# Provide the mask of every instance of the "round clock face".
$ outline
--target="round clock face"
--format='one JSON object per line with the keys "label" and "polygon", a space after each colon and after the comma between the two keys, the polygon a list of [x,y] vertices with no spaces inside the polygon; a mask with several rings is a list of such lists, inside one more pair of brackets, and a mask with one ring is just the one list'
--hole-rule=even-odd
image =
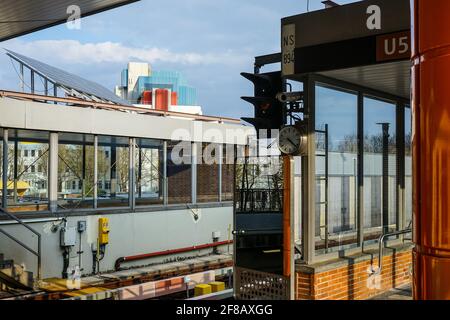
{"label": "round clock face", "polygon": [[281,152],[288,155],[292,155],[296,154],[299,150],[301,141],[301,133],[296,127],[292,126],[286,126],[280,130],[279,139],[279,148]]}

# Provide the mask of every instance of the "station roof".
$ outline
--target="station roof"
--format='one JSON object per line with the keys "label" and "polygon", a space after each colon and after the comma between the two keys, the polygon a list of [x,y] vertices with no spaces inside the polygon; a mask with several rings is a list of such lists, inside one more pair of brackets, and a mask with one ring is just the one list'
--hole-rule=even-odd
{"label": "station roof", "polygon": [[68,7],[72,5],[76,5],[80,7],[81,17],[85,17],[97,13],[131,3],[140,0],[41,0],[37,1],[27,0],[2,0],[0,3],[0,41],[4,41],[13,38],[66,22],[70,15],[67,11]]}
{"label": "station roof", "polygon": [[[411,67],[410,59],[411,53],[411,29],[410,5],[409,0],[367,0],[345,5],[284,18],[282,22],[282,54],[291,55],[293,51],[295,59],[287,59],[287,63],[282,63],[283,75],[290,79],[296,80],[307,74],[313,73],[317,74],[406,99],[410,99]],[[380,22],[378,27],[370,25],[377,17]]]}

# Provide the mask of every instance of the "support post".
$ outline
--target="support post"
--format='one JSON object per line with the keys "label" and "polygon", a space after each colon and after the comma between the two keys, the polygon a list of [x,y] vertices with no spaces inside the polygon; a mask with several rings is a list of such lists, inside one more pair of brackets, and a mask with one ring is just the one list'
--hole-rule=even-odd
{"label": "support post", "polygon": [[[191,170],[191,193],[192,191],[191,199],[192,204],[196,204],[197,202],[197,187],[196,183],[197,179],[197,171],[198,151],[198,145],[196,142],[192,142],[194,143],[191,143],[191,150],[192,154],[191,159],[192,159]],[[201,148],[201,143],[200,145],[200,150]]]}
{"label": "support post", "polygon": [[48,180],[49,208],[51,213],[56,213],[57,209],[57,201],[58,201],[57,197],[58,175],[58,133],[50,132],[49,143],[49,173]]}
{"label": "support post", "polygon": [[97,209],[98,207],[98,137],[96,134],[94,137],[94,196],[93,194],[94,200],[94,209]]}
{"label": "support post", "polygon": [[164,141],[163,144],[163,191],[162,189],[163,195],[163,203],[164,205],[168,205],[168,189],[167,170],[168,157],[167,150],[167,141]]}
{"label": "support post", "polygon": [[35,74],[33,70],[30,70],[31,86],[31,93],[34,94],[35,92]]}
{"label": "support post", "polygon": [[413,149],[413,163],[414,235],[415,248],[413,253],[414,267],[413,291],[415,300],[450,300],[450,201],[448,196],[450,188],[450,170],[449,166],[450,152],[450,145],[448,141],[450,122],[448,116],[450,112],[450,91],[447,86],[450,81],[450,1],[446,0],[412,0],[413,34],[412,76],[413,82],[413,118],[414,126]]}
{"label": "support post", "polygon": [[129,138],[129,202],[131,210],[135,210],[135,156],[135,139],[133,138]]}
{"label": "support post", "polygon": [[389,133],[390,123],[379,123],[382,127],[382,226],[383,234],[389,233]]}
{"label": "support post", "polygon": [[24,81],[25,83],[24,76],[24,66],[21,62],[20,65],[20,81],[21,79],[20,83],[20,87],[22,92],[25,92],[25,85]]}
{"label": "support post", "polygon": [[292,157],[288,156],[283,156],[283,179],[284,183],[283,190],[283,275],[289,278],[289,284],[290,300],[295,300],[295,272],[294,249],[294,228],[292,227],[294,224],[294,198],[293,194],[294,188],[294,161]]}
{"label": "support post", "polygon": [[7,129],[3,129],[3,160],[3,165],[2,163],[3,168],[2,173],[3,171],[2,184],[2,208],[6,210],[8,206],[7,199],[8,185],[7,187],[8,181],[8,134],[9,130]]}
{"label": "support post", "polygon": [[[406,226],[405,201],[405,105],[401,103],[397,103],[397,111],[396,134],[397,156],[397,160],[396,195],[397,202],[396,205],[396,217],[397,231],[405,230]],[[400,236],[403,240],[404,235]]]}
{"label": "support post", "polygon": [[358,94],[357,121],[358,123],[358,146],[357,183],[357,226],[358,224],[357,237],[359,247],[363,248],[364,242],[364,201],[364,96],[360,91]]}
{"label": "support post", "polygon": [[222,178],[223,180],[222,173],[223,164],[224,146],[226,145],[220,143],[218,148],[219,150],[218,158],[219,162],[218,167],[219,172],[218,173],[219,183],[218,187],[219,197],[219,202],[222,202]]}
{"label": "support post", "polygon": [[307,156],[302,157],[302,199],[304,200],[302,205],[303,245],[304,254],[303,255],[304,261],[308,264],[313,264],[315,257],[315,219],[316,197],[316,172],[315,168],[316,148],[315,121],[315,82],[309,77],[305,84],[307,93],[305,96],[306,117],[308,125],[308,129]]}
{"label": "support post", "polygon": [[14,186],[14,204],[17,204],[18,202],[17,182],[18,180],[18,139],[15,139],[14,144]]}

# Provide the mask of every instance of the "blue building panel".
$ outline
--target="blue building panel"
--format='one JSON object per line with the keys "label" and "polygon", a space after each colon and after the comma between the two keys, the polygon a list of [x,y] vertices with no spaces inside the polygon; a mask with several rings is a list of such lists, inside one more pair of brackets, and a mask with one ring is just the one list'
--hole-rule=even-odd
{"label": "blue building panel", "polygon": [[128,87],[128,69],[124,69],[123,71],[122,69],[121,76],[121,86],[124,87]]}
{"label": "blue building panel", "polygon": [[[134,91],[133,96],[137,98],[141,96],[143,91],[155,89],[159,88],[164,89],[169,89],[178,94],[178,105],[197,105],[197,92],[195,88],[188,86],[186,81],[182,74],[178,72],[174,71],[153,71],[151,76],[146,77],[144,76],[139,77]],[[121,77],[124,77],[123,73]]]}

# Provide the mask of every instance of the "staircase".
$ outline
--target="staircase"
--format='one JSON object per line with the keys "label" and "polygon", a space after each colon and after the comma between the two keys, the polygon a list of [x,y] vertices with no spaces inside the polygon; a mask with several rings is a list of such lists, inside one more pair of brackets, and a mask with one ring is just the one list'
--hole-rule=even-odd
{"label": "staircase", "polygon": [[[31,292],[37,282],[34,278],[33,272],[25,270],[23,266],[16,264],[13,260],[5,259],[4,255],[0,252],[0,299],[7,298]],[[37,257],[37,280],[40,280],[41,276],[41,234],[21,220],[15,216],[0,208],[0,214],[7,215],[10,219],[14,220],[19,224],[26,228],[30,232],[34,233],[37,237],[37,250],[33,249],[2,228],[0,228],[0,233],[16,243],[29,252]]]}
{"label": "staircase", "polygon": [[5,260],[3,254],[0,253],[0,291],[21,290],[28,290],[32,289],[34,284],[33,273],[25,270],[22,266],[15,264],[13,260]]}

